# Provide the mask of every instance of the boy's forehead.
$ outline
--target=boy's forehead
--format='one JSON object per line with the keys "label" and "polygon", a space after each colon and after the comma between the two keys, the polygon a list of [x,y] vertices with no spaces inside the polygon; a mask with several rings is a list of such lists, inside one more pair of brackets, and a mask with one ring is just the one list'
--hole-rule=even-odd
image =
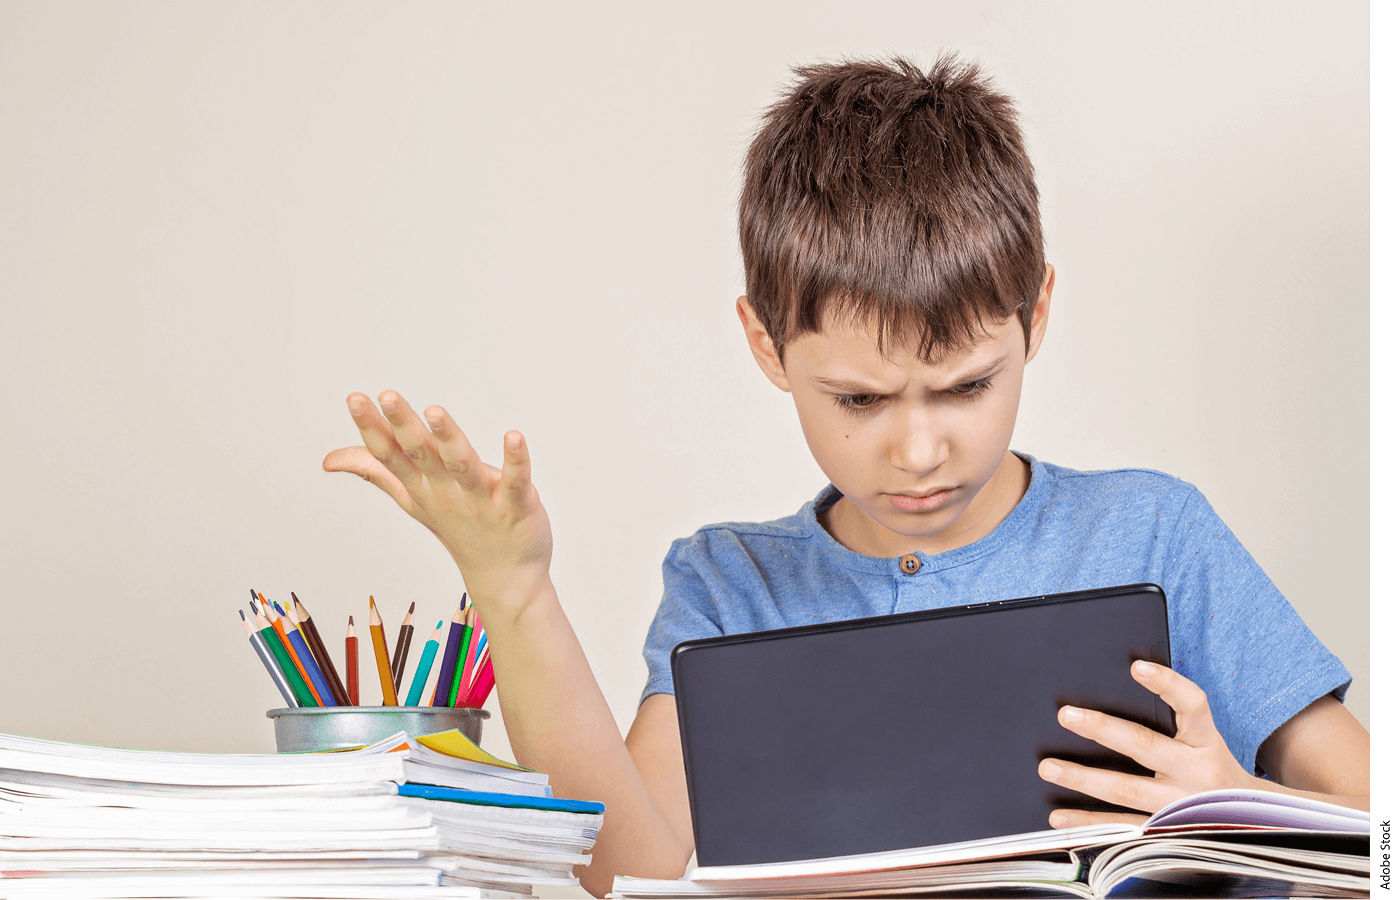
{"label": "boy's forehead", "polygon": [[797,353],[808,365],[824,367],[853,367],[875,371],[891,367],[911,367],[951,374],[971,370],[1004,356],[1010,344],[1021,345],[1021,326],[1014,316],[1000,322],[985,323],[981,334],[959,344],[938,346],[926,357],[919,354],[920,335],[901,333],[885,335],[882,341],[877,325],[845,318],[828,318],[821,331],[805,333],[789,341],[786,355]]}

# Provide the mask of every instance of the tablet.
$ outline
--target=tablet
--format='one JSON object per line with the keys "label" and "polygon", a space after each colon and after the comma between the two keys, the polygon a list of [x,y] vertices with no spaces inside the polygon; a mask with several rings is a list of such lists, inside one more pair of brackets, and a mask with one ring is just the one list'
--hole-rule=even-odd
{"label": "tablet", "polygon": [[1165,595],[1157,585],[1138,585],[1029,598],[682,642],[670,658],[699,866],[713,866],[788,861],[916,847],[1048,829],[1048,814],[1056,807],[1115,808],[1042,781],[1037,774],[1038,761],[1049,756],[1130,772],[1146,773],[1129,759],[1073,734],[1057,724],[1057,709],[1066,703],[1111,713],[1168,734],[1175,733],[1171,709],[1130,677],[1130,663],[1140,658],[1171,665]]}

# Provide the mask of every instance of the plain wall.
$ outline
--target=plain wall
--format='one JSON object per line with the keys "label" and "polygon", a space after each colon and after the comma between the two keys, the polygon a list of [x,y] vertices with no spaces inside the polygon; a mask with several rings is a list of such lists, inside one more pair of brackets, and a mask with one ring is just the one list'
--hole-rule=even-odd
{"label": "plain wall", "polygon": [[[899,51],[927,64],[943,49],[980,61],[1018,102],[1042,190],[1048,257],[1059,272],[1047,341],[1029,370],[1014,447],[1068,467],[1155,467],[1197,484],[1317,634],[1356,675],[1347,705],[1368,723],[1367,6],[1354,2],[807,3],[610,4],[0,3],[0,7],[0,373],[4,386],[0,731],[95,743],[209,751],[271,751],[267,709],[282,705],[236,620],[252,586],[277,599],[295,589],[333,641],[373,593],[393,623],[417,600],[420,643],[461,592],[457,572],[436,540],[367,483],[319,470],[326,451],[359,441],[343,404],[347,392],[398,389],[416,406],[446,405],[492,462],[509,427],[525,432],[555,536],[554,579],[622,730],[629,726],[644,679],[641,642],[660,595],[660,563],[671,541],[711,521],[768,519],[793,512],[826,483],[807,453],[790,404],[754,367],[732,308],[743,282],[734,226],[739,162],[756,119],[794,63]],[[509,755],[499,718],[487,725],[486,748]]]}

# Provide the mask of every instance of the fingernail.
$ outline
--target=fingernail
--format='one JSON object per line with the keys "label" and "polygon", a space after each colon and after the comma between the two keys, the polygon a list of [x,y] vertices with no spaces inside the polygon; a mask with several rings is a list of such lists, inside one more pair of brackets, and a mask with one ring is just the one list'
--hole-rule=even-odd
{"label": "fingernail", "polygon": [[1062,766],[1053,760],[1046,760],[1041,763],[1041,774],[1044,779],[1054,781],[1058,781],[1064,771]]}
{"label": "fingernail", "polygon": [[1140,676],[1148,676],[1154,673],[1155,666],[1148,661],[1139,660],[1133,664],[1134,673]]}
{"label": "fingernail", "polygon": [[364,405],[357,399],[351,399],[347,400],[347,405],[352,415],[358,416],[364,412]]}
{"label": "fingernail", "polygon": [[1068,816],[1058,811],[1050,813],[1049,822],[1052,828],[1060,828],[1068,825]]}
{"label": "fingernail", "polygon": [[396,402],[392,399],[381,399],[380,404],[382,409],[386,415],[393,415],[396,411]]}
{"label": "fingernail", "polygon": [[1062,708],[1061,713],[1061,717],[1064,722],[1070,724],[1076,724],[1082,721],[1084,717],[1083,712],[1075,707],[1067,706]]}
{"label": "fingernail", "polygon": [[443,430],[444,424],[443,419],[432,417],[427,419],[428,424],[431,430],[435,432],[439,432]]}
{"label": "fingernail", "polygon": [[511,453],[519,452],[522,443],[520,437],[516,436],[512,436],[507,439],[507,446]]}

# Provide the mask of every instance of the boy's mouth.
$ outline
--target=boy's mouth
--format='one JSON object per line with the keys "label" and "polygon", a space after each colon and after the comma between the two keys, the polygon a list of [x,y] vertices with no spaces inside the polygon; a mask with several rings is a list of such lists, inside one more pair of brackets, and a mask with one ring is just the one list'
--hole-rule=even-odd
{"label": "boy's mouth", "polygon": [[932,510],[941,506],[946,502],[950,489],[946,488],[924,495],[889,494],[890,502],[898,509],[908,512],[920,512]]}

